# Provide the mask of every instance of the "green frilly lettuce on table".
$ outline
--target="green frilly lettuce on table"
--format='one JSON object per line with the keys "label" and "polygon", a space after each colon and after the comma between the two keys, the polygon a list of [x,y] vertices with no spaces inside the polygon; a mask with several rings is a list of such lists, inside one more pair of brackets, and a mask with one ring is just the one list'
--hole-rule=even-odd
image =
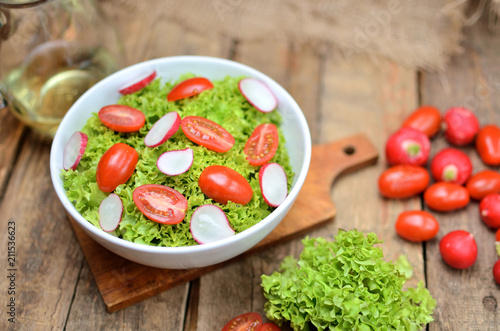
{"label": "green frilly lettuce on table", "polygon": [[[101,201],[108,195],[99,190],[96,181],[96,169],[101,156],[115,143],[122,142],[136,149],[139,154],[139,159],[134,174],[127,183],[118,186],[114,193],[119,195],[124,205],[124,213],[119,226],[112,234],[129,241],[149,245],[173,247],[196,245],[189,229],[189,221],[194,210],[199,206],[206,204],[217,204],[224,210],[233,229],[238,233],[258,223],[272,212],[273,208],[269,207],[261,197],[258,174],[260,168],[249,164],[243,151],[244,145],[256,126],[262,123],[273,123],[279,127],[282,119],[278,112],[262,113],[249,104],[238,90],[239,77],[228,77],[219,81],[213,81],[214,88],[207,90],[196,96],[175,102],[168,102],[166,96],[177,82],[162,82],[159,78],[140,91],[130,95],[123,96],[118,103],[137,108],[145,114],[146,122],[139,132],[129,133],[119,133],[106,128],[95,114],[90,118],[81,131],[88,135],[89,140],[84,154],[76,170],[63,171],[62,175],[67,196],[86,220],[100,228],[98,210]],[[144,137],[156,121],[165,114],[172,111],[177,111],[181,117],[193,115],[205,117],[221,125],[235,137],[235,144],[231,150],[225,153],[218,153],[193,143],[183,133],[180,129],[165,143],[155,148],[149,148],[144,145]],[[143,184],[158,184],[172,187],[188,199],[188,210],[184,221],[175,225],[163,225],[147,219],[137,208],[132,198],[133,189]],[[204,195],[198,185],[198,178],[205,167],[215,164],[227,166],[237,171],[247,179],[254,192],[252,199],[245,207],[232,202],[224,205],[216,203]],[[161,154],[169,150],[184,149],[190,147],[194,154],[194,161],[188,172],[177,176],[168,176],[160,172],[155,163]],[[281,130],[279,129],[280,145],[272,161],[283,165],[289,180],[289,189],[293,175]],[[186,75],[180,78],[179,82],[194,76]]]}
{"label": "green frilly lettuce on table", "polygon": [[294,330],[367,330],[419,330],[433,320],[431,316],[436,303],[421,281],[416,288],[402,289],[406,279],[405,274],[396,268],[394,264],[383,260],[383,249],[373,246],[381,242],[374,233],[364,234],[355,230],[347,231],[340,230],[332,243],[323,238],[307,238],[303,240],[304,248],[299,260],[289,257],[285,258],[280,267],[280,272],[262,276],[262,287],[266,300],[265,309],[267,317],[280,325],[287,320]]}

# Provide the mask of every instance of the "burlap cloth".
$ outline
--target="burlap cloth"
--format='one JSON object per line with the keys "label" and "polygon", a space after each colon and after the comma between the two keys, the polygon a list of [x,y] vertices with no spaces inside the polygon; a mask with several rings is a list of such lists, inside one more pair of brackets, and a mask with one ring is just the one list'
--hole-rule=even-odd
{"label": "burlap cloth", "polygon": [[[180,0],[164,0],[161,5],[167,18],[189,29],[208,35],[223,35],[238,41],[261,40],[268,39],[289,41],[292,45],[319,44],[332,46],[316,49],[338,50],[348,57],[361,53],[385,56],[401,64],[409,67],[430,70],[443,70],[450,56],[461,51],[462,32],[468,18],[465,12],[471,0],[245,0]],[[142,6],[147,6],[147,2],[142,3],[135,0],[121,0],[135,6],[139,11]],[[497,4],[500,10],[500,0],[490,0],[492,8]],[[486,0],[478,0],[476,6],[484,8]]]}

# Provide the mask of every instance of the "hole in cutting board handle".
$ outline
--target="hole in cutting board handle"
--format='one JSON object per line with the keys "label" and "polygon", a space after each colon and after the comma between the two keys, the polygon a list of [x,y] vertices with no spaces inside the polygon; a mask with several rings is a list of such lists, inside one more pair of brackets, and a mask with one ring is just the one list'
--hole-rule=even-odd
{"label": "hole in cutting board handle", "polygon": [[344,146],[343,152],[347,155],[353,155],[356,151],[355,147],[354,147],[350,145],[345,147]]}

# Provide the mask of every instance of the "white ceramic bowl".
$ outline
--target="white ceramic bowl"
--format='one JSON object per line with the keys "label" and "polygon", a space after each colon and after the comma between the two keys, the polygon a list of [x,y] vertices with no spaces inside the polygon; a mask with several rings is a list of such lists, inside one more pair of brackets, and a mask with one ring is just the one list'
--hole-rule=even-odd
{"label": "white ceramic bowl", "polygon": [[[262,240],[277,226],[287,213],[295,200],[303,184],[309,167],[311,152],[311,144],[310,133],[303,113],[292,97],[275,81],[258,71],[249,67],[229,60],[208,57],[192,56],[181,56],[156,59],[137,64],[119,71],[99,82],[91,88],[75,102],[60,124],[52,144],[50,160],[51,175],[54,187],[61,202],[71,216],[84,231],[97,242],[118,255],[138,263],[159,268],[180,269],[200,267],[211,265],[228,260],[244,252]],[[95,227],[78,213],[66,195],[61,177],[63,149],[71,135],[82,128],[92,113],[109,104],[116,103],[120,96],[118,91],[126,82],[156,69],[157,75],[165,81],[177,80],[180,75],[188,72],[214,80],[220,80],[227,76],[243,76],[252,77],[262,80],[273,90],[279,101],[278,110],[282,115],[284,120],[282,126],[291,163],[295,176],[292,187],[286,200],[267,217],[256,225],[230,238],[208,244],[185,247],[157,247],[138,244],[123,240],[109,234]]]}

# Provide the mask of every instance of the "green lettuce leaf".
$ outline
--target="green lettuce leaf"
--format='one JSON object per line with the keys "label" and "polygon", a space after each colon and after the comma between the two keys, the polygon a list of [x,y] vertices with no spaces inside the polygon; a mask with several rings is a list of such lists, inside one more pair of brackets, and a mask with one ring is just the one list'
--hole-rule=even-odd
{"label": "green lettuce leaf", "polygon": [[307,238],[303,240],[304,248],[299,260],[287,256],[281,264],[279,272],[262,276],[262,285],[264,296],[268,300],[265,305],[266,316],[280,325],[288,321],[294,330],[310,330],[312,325],[318,330],[417,330],[433,320],[431,316],[436,304],[434,300],[421,281],[416,288],[411,288],[406,291],[402,289],[406,279],[405,275],[397,270],[394,264],[384,261],[381,248],[373,246],[381,242],[374,233],[364,234],[355,230],[349,231],[339,230],[334,242],[330,242],[323,238]]}
{"label": "green lettuce leaf", "polygon": [[[99,190],[95,179],[97,164],[105,151],[118,142],[123,142],[135,148],[140,155],[135,172],[128,182],[117,187],[115,193],[119,195],[124,205],[124,213],[121,222],[113,234],[128,241],[149,245],[175,247],[180,246],[197,245],[189,230],[189,224],[192,213],[199,206],[206,204],[216,204],[224,210],[233,229],[238,233],[247,229],[259,222],[271,213],[273,209],[266,204],[261,195],[258,177],[259,168],[249,164],[243,151],[244,145],[256,126],[263,123],[272,123],[279,127],[282,119],[278,112],[262,113],[249,104],[239,91],[238,83],[241,78],[227,77],[222,80],[213,82],[214,88],[205,91],[194,97],[168,103],[166,96],[177,82],[162,83],[159,78],[143,89],[133,94],[123,96],[118,103],[140,109],[146,115],[146,124],[136,133],[120,133],[112,131],[102,124],[96,113],[88,121],[81,131],[87,134],[89,139],[86,150],[76,170],[63,171],[62,176],[67,196],[84,218],[99,228],[98,206],[107,195]],[[221,125],[235,137],[235,144],[231,150],[225,153],[218,153],[192,143],[180,129],[165,143],[155,148],[147,148],[144,144],[144,137],[156,121],[165,114],[176,110],[182,118],[189,115],[193,115],[205,117]],[[165,225],[153,222],[146,218],[136,207],[132,197],[133,189],[144,184],[158,184],[172,187],[184,195],[188,201],[188,210],[184,221],[176,225]],[[242,206],[231,202],[225,205],[218,204],[205,196],[198,186],[198,178],[205,167],[216,164],[228,166],[247,178],[254,192],[252,200],[246,205]],[[156,160],[163,153],[169,150],[185,149],[187,146],[194,151],[194,161],[188,172],[177,176],[166,176],[157,169]],[[271,162],[276,162],[283,166],[287,175],[290,187],[294,175],[291,168],[283,134],[279,128],[280,145]],[[194,76],[187,74],[180,78],[179,82]]]}

